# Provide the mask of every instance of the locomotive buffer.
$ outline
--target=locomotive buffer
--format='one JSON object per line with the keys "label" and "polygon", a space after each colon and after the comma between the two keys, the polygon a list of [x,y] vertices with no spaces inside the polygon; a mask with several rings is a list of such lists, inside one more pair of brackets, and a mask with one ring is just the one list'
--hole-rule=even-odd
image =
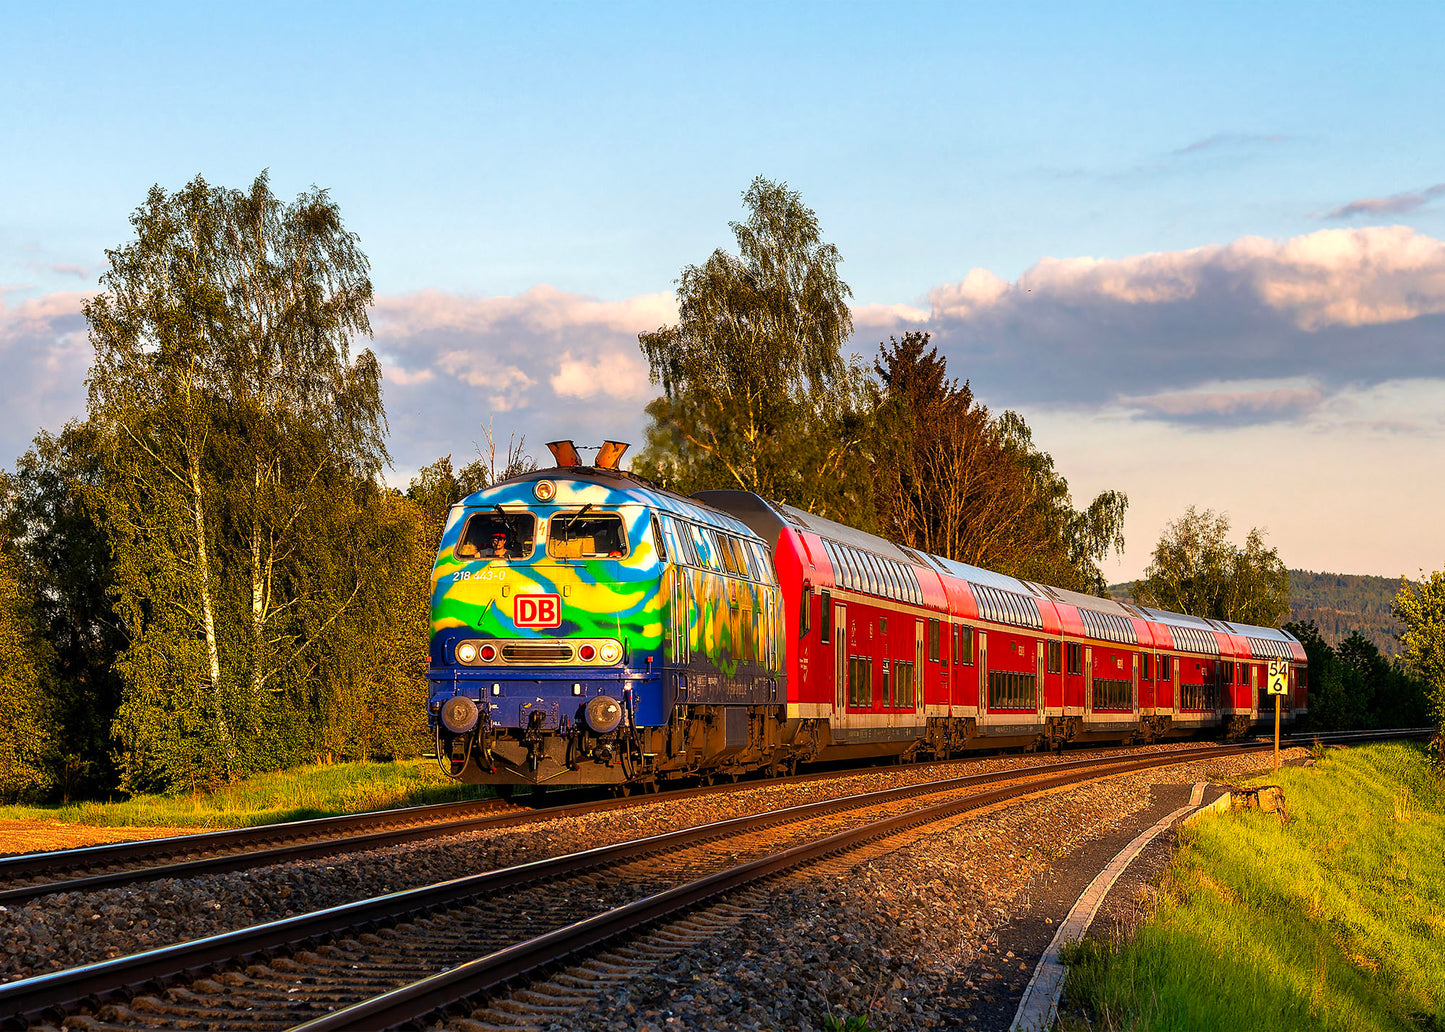
{"label": "locomotive buffer", "polygon": [[1267,662],[1267,691],[1274,699],[1274,771],[1279,770],[1279,756],[1281,705],[1281,697],[1287,693],[1289,664],[1285,660],[1272,659]]}

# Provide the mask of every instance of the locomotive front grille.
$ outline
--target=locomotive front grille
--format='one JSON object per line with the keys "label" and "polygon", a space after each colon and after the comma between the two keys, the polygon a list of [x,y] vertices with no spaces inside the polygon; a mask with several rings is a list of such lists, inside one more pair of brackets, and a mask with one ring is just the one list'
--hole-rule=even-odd
{"label": "locomotive front grille", "polygon": [[502,646],[502,657],[505,662],[512,663],[567,663],[572,661],[574,653],[572,645],[563,643],[514,643]]}

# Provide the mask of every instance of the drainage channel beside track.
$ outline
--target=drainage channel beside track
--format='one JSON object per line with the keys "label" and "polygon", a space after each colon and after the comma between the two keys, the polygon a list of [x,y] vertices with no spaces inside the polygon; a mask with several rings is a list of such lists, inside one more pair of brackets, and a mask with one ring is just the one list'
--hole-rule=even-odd
{"label": "drainage channel beside track", "polygon": [[[676,789],[660,794],[564,803],[535,808],[492,799],[403,808],[88,847],[0,857],[0,906],[16,906],[52,893],[93,891],[157,879],[209,875],[314,857],[333,855],[482,830],[492,830],[681,798],[746,791],[765,786],[795,785],[868,773],[869,768],[848,768],[714,786]],[[1326,743],[1421,735],[1428,729],[1405,729],[1363,733],[1350,732],[1311,736],[1289,736],[1292,741],[1317,738]],[[972,756],[936,764],[965,763],[982,757]]]}
{"label": "drainage channel beside track", "polygon": [[[281,1029],[336,1011],[318,1020],[353,1023],[314,1026],[372,1028],[412,1019],[395,1016],[421,998],[428,1010],[557,963],[566,957],[798,865],[925,823],[1009,798],[1099,777],[1266,748],[1256,745],[1198,747],[1129,758],[1112,757],[953,778],[799,805],[479,874],[0,986],[0,1015],[17,1015],[15,1021],[98,1029],[191,1027]],[[912,800],[942,797],[920,806]]]}

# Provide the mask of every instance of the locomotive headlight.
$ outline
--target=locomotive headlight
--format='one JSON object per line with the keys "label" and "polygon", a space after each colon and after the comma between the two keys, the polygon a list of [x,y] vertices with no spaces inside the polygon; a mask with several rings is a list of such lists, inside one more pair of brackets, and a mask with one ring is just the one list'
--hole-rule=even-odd
{"label": "locomotive headlight", "polygon": [[612,642],[606,642],[600,646],[599,655],[602,661],[606,663],[615,663],[620,659],[621,653],[620,646]]}
{"label": "locomotive headlight", "polygon": [[496,659],[497,653],[495,646],[488,644],[483,644],[479,650],[479,655],[482,661],[490,663]]}
{"label": "locomotive headlight", "polygon": [[556,495],[556,487],[553,482],[546,480],[539,480],[534,485],[533,492],[535,497],[538,501],[545,502],[551,501]]}
{"label": "locomotive headlight", "polygon": [[478,654],[478,650],[477,645],[473,642],[467,641],[459,644],[456,649],[456,655],[458,662],[465,664],[470,664],[476,661]]}
{"label": "locomotive headlight", "polygon": [[597,650],[591,643],[583,643],[578,650],[578,657],[584,662],[590,662],[597,656]]}

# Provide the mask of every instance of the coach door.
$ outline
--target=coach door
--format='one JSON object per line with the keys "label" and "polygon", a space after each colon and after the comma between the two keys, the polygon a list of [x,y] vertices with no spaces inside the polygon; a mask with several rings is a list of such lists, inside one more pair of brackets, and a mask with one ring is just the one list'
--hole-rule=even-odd
{"label": "coach door", "polygon": [[1084,652],[1085,698],[1085,718],[1092,717],[1094,704],[1094,688],[1092,664],[1092,647],[1085,647]]}
{"label": "coach door", "polygon": [[990,700],[988,696],[988,637],[986,631],[979,630],[977,634],[977,665],[979,685],[979,712],[981,716],[987,713],[990,705]]}
{"label": "coach door", "polygon": [[1044,641],[1037,641],[1036,646],[1036,710],[1041,715],[1045,712],[1045,645]]}
{"label": "coach door", "polygon": [[925,661],[925,645],[926,621],[918,618],[915,622],[915,663],[912,676],[913,682],[913,707],[916,712],[923,708],[925,679],[927,668]]}
{"label": "coach door", "polygon": [[847,620],[847,609],[844,603],[834,603],[833,633],[835,654],[834,659],[834,682],[835,692],[834,709],[830,727],[841,728],[847,726],[847,680],[849,671],[848,658],[849,643],[851,630]]}

